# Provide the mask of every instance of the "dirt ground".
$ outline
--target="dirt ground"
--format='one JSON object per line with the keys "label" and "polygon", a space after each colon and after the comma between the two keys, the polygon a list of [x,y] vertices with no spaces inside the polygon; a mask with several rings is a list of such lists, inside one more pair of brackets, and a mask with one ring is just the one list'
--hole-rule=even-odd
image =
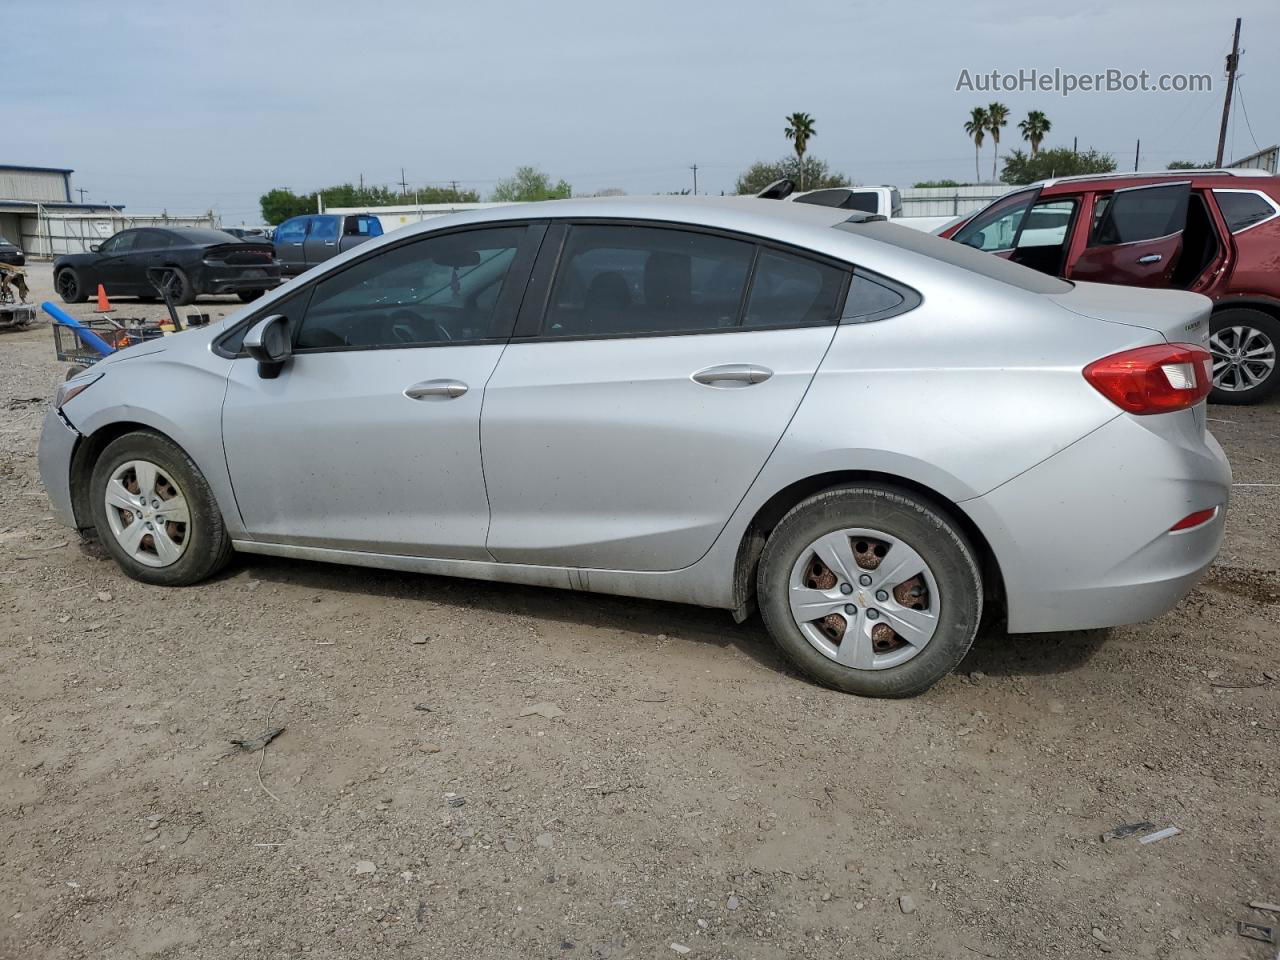
{"label": "dirt ground", "polygon": [[[649,958],[1076,958],[1268,958],[1278,950],[1237,934],[1238,920],[1280,927],[1280,916],[1247,905],[1280,897],[1280,400],[1255,408],[1210,407],[1213,429],[1229,452],[1237,480],[1224,549],[1208,580],[1168,615],[1150,624],[1086,634],[980,638],[961,670],[918,699],[880,703],[826,691],[795,675],[775,652],[758,621],[737,626],[722,612],[614,598],[248,557],[215,581],[181,591],[141,586],[52,521],[37,473],[36,442],[46,403],[63,372],[46,325],[0,336],[0,958],[13,958]],[[1142,819],[1183,833],[1155,844],[1099,840],[1104,830]],[[263,754],[231,745],[283,726]],[[201,300],[213,316],[238,309],[236,300]],[[34,268],[37,299],[49,295],[48,268]],[[157,309],[121,300],[117,315],[154,314]]]}

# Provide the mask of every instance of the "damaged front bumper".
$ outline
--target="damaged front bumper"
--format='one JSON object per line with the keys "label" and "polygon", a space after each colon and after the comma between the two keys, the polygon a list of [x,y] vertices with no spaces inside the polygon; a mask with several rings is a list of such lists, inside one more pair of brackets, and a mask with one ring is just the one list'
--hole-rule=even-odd
{"label": "damaged front bumper", "polygon": [[73,529],[77,527],[72,500],[71,481],[71,463],[76,444],[81,437],[51,404],[44,421],[38,452],[38,463],[40,475],[48,496],[55,519],[60,523]]}

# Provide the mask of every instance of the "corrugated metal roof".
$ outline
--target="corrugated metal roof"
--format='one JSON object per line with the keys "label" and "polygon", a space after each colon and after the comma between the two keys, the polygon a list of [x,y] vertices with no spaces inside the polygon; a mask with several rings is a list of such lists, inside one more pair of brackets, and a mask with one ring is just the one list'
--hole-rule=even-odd
{"label": "corrugated metal roof", "polygon": [[22,165],[0,164],[0,171],[40,172],[66,174],[71,174],[75,170],[68,168],[55,168],[35,166]]}

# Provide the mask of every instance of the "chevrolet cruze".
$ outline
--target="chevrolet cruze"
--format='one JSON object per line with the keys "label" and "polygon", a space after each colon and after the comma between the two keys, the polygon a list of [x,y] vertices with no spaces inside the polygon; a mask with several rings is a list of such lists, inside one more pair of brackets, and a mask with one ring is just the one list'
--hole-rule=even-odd
{"label": "chevrolet cruze", "polygon": [[127,575],[150,584],[181,587],[211,576],[237,551],[652,598],[725,608],[741,619],[758,609],[781,650],[814,680],[843,690],[877,697],[918,694],[954,668],[994,613],[1015,633],[1090,628],[1144,620],[1167,612],[1205,573],[1222,540],[1231,471],[1206,425],[1205,398],[1212,384],[1206,297],[1065,281],[954,243],[845,210],[751,199],[618,198],[494,208],[430,221],[371,241],[311,270],[216,325],[145,343],[105,359],[62,386],[44,425],[39,464],[58,519],[103,542]]}

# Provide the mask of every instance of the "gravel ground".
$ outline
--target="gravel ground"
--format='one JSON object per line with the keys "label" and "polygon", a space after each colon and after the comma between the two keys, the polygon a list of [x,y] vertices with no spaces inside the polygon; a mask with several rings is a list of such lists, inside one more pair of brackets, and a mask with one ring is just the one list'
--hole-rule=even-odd
{"label": "gravel ground", "polygon": [[[916,700],[876,703],[819,689],[789,671],[755,620],[738,627],[722,612],[597,596],[245,557],[215,581],[179,591],[142,586],[52,522],[37,474],[36,443],[46,401],[62,375],[46,326],[0,336],[0,766],[0,958],[484,957],[489,958],[969,958],[1273,958],[1277,949],[1237,936],[1236,920],[1280,926],[1280,915],[1249,909],[1249,901],[1280,901],[1280,787],[1280,486],[1237,486],[1219,566],[1175,611],[1153,623],[1087,634],[981,638],[959,672]],[[1280,400],[1256,408],[1209,408],[1240,484],[1280,484]],[[1139,819],[1184,831],[1157,844],[1099,840],[1101,832]],[[231,745],[284,726],[263,753]],[[156,315],[163,309],[120,301],[118,315]],[[239,308],[235,300],[201,300],[214,317]],[[48,267],[33,268],[37,299],[49,295]]]}

